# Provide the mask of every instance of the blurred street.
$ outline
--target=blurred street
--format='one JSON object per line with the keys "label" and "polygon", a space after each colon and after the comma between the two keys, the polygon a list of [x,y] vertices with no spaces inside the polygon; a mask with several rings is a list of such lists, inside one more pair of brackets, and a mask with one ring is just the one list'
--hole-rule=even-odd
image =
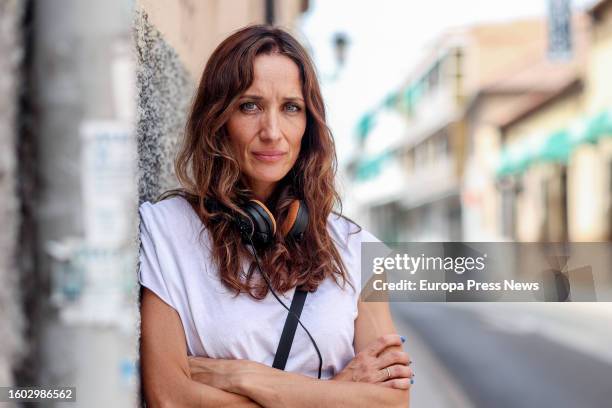
{"label": "blurred street", "polygon": [[394,314],[394,322],[399,334],[404,335],[407,339],[404,349],[410,356],[413,361],[412,365],[415,375],[415,384],[411,387],[410,407],[450,408],[457,407],[463,408],[474,406],[464,390],[459,384],[457,379],[443,363],[439,355],[432,347],[428,340],[424,339],[419,331],[411,325],[410,321],[403,316],[402,304],[396,304],[391,306]]}
{"label": "blurred street", "polygon": [[[485,303],[479,304],[397,303],[392,306],[399,331],[408,337],[406,349],[413,357],[417,379],[413,391],[412,407],[444,406],[449,407],[587,407],[600,408],[609,407],[612,396],[610,381],[612,374],[612,355],[609,345],[612,334],[612,308],[607,304],[594,305],[582,304],[499,304]],[[432,371],[432,355],[441,366]],[[411,348],[411,339],[417,335],[416,347]],[[456,398],[458,391],[463,400]],[[448,381],[454,386],[449,388]]]}

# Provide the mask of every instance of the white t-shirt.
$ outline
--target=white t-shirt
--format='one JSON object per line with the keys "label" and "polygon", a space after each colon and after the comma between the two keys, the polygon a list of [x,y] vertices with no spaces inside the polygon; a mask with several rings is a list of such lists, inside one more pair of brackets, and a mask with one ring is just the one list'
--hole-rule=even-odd
{"label": "white t-shirt", "polygon": [[[224,286],[212,261],[209,236],[205,230],[200,237],[203,224],[187,201],[180,197],[173,197],[154,204],[145,201],[139,208],[141,218],[140,235],[141,239],[139,281],[179,313],[185,333],[189,355],[228,359],[248,359],[271,366],[287,315],[286,311],[269,292],[263,300],[257,300],[244,293],[237,295]],[[354,289],[347,284],[344,289],[331,278],[324,280],[315,292],[308,294],[300,319],[316,341],[323,359],[322,378],[330,378],[345,367],[354,356],[354,323],[357,316],[357,305],[361,283],[360,263],[362,242],[379,241],[365,230],[355,234],[358,228],[347,220],[332,213],[328,220],[328,229],[344,262]],[[285,370],[317,377],[319,361],[315,349],[303,329],[298,326]],[[279,297],[289,307],[295,288]]]}

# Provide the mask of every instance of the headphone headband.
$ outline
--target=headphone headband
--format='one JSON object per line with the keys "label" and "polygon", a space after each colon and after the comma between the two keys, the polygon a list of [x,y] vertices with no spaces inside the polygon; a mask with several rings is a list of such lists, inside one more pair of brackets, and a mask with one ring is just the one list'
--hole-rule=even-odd
{"label": "headphone headband", "polygon": [[[246,216],[239,213],[234,213],[233,218],[241,234],[242,238],[245,243],[251,241],[257,246],[264,246],[268,245],[273,241],[277,228],[277,224],[275,219],[270,210],[260,201],[252,199],[239,208],[246,214]],[[307,208],[301,201],[296,199],[290,203],[287,216],[280,228],[281,234],[285,237],[290,237],[299,241],[305,232],[308,224],[309,214]],[[217,210],[227,210],[224,206],[220,205],[216,200],[209,200],[207,202],[207,208]]]}

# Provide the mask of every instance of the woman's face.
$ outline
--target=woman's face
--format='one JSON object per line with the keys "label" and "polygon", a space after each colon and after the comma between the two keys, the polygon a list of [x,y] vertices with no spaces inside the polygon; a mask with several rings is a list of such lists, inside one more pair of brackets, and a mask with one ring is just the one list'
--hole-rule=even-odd
{"label": "woman's face", "polygon": [[269,196],[278,182],[288,173],[295,163],[300,152],[301,141],[306,127],[306,111],[298,66],[289,58],[280,54],[274,53],[258,55],[254,60],[254,81],[240,98],[237,109],[231,115],[226,125],[233,152],[256,197],[264,202]]}

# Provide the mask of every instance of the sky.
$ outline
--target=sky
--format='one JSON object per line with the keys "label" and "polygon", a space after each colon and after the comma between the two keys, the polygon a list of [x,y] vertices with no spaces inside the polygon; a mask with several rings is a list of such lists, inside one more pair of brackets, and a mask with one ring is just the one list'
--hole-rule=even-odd
{"label": "sky", "polygon": [[[383,97],[401,85],[412,71],[420,59],[431,47],[431,43],[449,28],[460,27],[483,22],[506,21],[529,17],[546,16],[548,0],[514,0],[510,1],[494,0],[429,0],[425,1],[401,0],[311,0],[309,10],[301,19],[301,33],[312,54],[319,73],[328,112],[328,120],[336,141],[338,156],[341,165],[350,157],[355,138],[354,131],[357,121],[370,108],[378,104]],[[345,32],[350,42],[345,67],[336,75],[336,65],[333,53],[332,38],[336,32]],[[572,0],[573,10],[584,10],[597,0]]]}

